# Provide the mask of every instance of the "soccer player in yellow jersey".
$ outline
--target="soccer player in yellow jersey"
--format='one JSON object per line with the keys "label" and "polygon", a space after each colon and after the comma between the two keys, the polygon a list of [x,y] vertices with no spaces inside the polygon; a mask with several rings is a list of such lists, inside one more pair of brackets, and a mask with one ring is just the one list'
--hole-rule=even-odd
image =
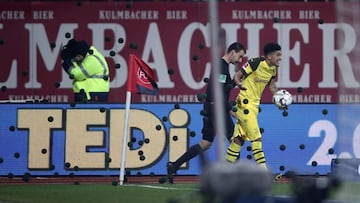
{"label": "soccer player in yellow jersey", "polygon": [[245,141],[250,141],[253,156],[257,164],[266,168],[266,161],[262,146],[262,137],[259,129],[258,120],[259,106],[262,94],[266,86],[268,86],[273,95],[277,90],[275,83],[275,78],[281,59],[281,46],[276,43],[269,43],[264,46],[264,56],[248,60],[234,76],[234,81],[238,86],[240,90],[236,99],[237,109],[236,115],[237,119],[232,139],[226,154],[226,160],[230,162],[235,162],[239,156],[241,148]]}

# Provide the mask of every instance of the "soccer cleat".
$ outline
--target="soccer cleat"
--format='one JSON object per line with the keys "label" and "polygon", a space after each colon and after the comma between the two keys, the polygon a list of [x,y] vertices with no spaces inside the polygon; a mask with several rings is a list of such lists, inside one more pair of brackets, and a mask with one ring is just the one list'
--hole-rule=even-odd
{"label": "soccer cleat", "polygon": [[173,184],[174,182],[174,178],[175,170],[174,166],[172,162],[168,162],[167,165],[167,176],[169,183]]}
{"label": "soccer cleat", "polygon": [[279,174],[275,174],[274,177],[274,181],[278,181],[282,178],[282,174],[280,172]]}

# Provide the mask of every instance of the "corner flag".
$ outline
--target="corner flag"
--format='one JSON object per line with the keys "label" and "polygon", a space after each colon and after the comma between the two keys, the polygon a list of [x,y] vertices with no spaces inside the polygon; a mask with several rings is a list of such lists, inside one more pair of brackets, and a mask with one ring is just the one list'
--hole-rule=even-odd
{"label": "corner flag", "polygon": [[158,87],[155,81],[153,71],[146,63],[136,56],[132,54],[129,55],[128,72],[127,91],[126,96],[126,100],[124,120],[123,138],[121,159],[120,172],[120,185],[123,185],[125,169],[125,165],[127,144],[128,133],[129,125],[128,127],[130,110],[131,98],[131,92],[136,92],[139,94],[148,94],[157,95]]}
{"label": "corner flag", "polygon": [[130,54],[128,67],[129,67],[128,77],[127,90],[132,92],[136,92],[140,94],[149,94],[156,95],[157,93],[158,88],[156,83],[155,82],[153,70],[141,59],[136,56],[137,55]]}

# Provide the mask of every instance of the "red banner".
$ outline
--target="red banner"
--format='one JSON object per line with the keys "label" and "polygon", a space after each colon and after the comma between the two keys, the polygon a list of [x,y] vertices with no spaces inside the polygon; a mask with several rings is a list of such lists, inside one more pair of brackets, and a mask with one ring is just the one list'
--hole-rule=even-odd
{"label": "red banner", "polygon": [[[128,56],[133,53],[143,59],[154,71],[159,89],[158,95],[134,95],[133,102],[197,102],[197,94],[205,92],[206,86],[204,79],[209,76],[211,67],[208,6],[206,2],[163,2],[159,3],[141,2],[55,2],[11,3],[0,3],[0,55],[1,59],[0,80],[0,100],[46,99],[50,102],[72,102],[71,81],[61,67],[60,49],[73,37],[87,41],[105,55],[110,67],[111,89],[110,102],[124,102],[128,71]],[[358,90],[360,86],[357,61],[355,50],[359,48],[359,30],[350,22],[337,23],[335,3],[331,2],[296,2],[256,3],[224,2],[219,4],[219,25],[221,30],[222,54],[231,42],[240,41],[248,48],[247,57],[255,57],[261,55],[264,44],[271,41],[278,42],[282,47],[283,56],[277,79],[277,87],[289,90],[294,96],[295,103],[358,103],[360,99]],[[266,90],[263,102],[271,102],[270,92]],[[238,68],[231,66],[231,74]],[[237,90],[233,90],[233,98],[237,94]],[[337,38],[341,38],[337,44]]]}

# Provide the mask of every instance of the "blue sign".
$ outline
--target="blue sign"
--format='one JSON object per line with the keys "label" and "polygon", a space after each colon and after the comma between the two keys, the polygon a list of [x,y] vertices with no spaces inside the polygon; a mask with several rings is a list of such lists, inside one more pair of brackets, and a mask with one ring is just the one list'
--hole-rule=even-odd
{"label": "blue sign", "polygon": [[[123,132],[125,110],[123,104],[79,104],[75,106],[68,104],[54,104],[36,103],[34,104],[1,104],[0,109],[0,176],[6,176],[10,174],[17,176],[27,173],[40,176],[63,175],[119,175],[123,143],[124,139]],[[294,104],[290,106],[286,117],[274,104],[262,104],[259,116],[259,126],[262,130],[263,147],[268,167],[275,173],[284,173],[289,170],[293,170],[299,174],[312,175],[316,173],[323,175],[329,173],[332,159],[337,158],[360,158],[360,130],[359,105],[319,104]],[[203,104],[194,104],[132,104],[129,119],[129,133],[125,145],[127,151],[125,165],[132,175],[138,174],[147,175],[153,174],[158,175],[166,174],[166,162],[175,160],[191,146],[201,141],[202,117],[200,113]],[[179,175],[199,175],[201,171],[201,164],[198,156],[186,163],[178,172]],[[219,156],[218,150],[226,150],[228,142],[222,147],[218,146],[218,136],[213,145],[205,154],[208,161],[214,161],[225,158]],[[252,159],[252,151],[247,147],[251,144],[246,142],[241,151],[241,159]]]}

